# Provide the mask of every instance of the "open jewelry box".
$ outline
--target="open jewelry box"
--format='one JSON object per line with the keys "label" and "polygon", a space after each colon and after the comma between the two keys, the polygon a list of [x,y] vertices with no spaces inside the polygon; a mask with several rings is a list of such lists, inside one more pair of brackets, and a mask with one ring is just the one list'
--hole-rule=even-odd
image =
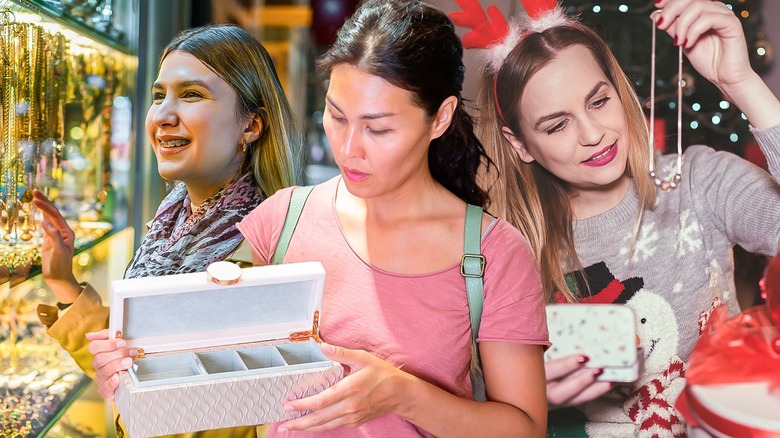
{"label": "open jewelry box", "polygon": [[331,386],[343,376],[343,367],[324,356],[319,347],[318,325],[325,280],[325,270],[319,262],[304,262],[241,269],[226,262],[218,262],[220,268],[228,268],[227,279],[212,274],[214,265],[204,272],[120,280],[114,281],[111,288],[109,333],[112,337],[125,339],[129,347],[138,349],[139,354],[130,370],[120,373],[120,383],[115,394],[115,404],[131,437],[154,436],[236,426],[264,424],[294,417],[281,406],[286,401],[315,394]]}

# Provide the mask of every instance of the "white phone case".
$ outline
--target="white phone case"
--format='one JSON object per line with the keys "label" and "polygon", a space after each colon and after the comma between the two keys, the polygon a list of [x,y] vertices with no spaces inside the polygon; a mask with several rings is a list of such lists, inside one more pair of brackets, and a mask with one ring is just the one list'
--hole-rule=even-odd
{"label": "white phone case", "polygon": [[545,354],[545,361],[572,355],[586,355],[589,359],[585,367],[592,368],[601,368],[605,371],[597,379],[601,381],[620,382],[632,382],[638,379],[640,364],[641,350],[637,345],[636,322],[633,310],[626,305],[612,304],[554,304],[547,306],[547,321],[550,339],[552,345]]}

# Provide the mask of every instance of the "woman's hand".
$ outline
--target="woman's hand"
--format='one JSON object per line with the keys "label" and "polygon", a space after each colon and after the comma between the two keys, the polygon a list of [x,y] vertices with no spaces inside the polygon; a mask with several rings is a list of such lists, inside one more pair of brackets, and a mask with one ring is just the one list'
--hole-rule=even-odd
{"label": "woman's hand", "polygon": [[89,351],[94,355],[93,366],[96,372],[95,378],[100,396],[109,400],[113,400],[115,391],[119,384],[119,371],[126,370],[131,367],[133,363],[133,359],[137,354],[137,350],[132,348],[126,348],[126,341],[122,339],[109,339],[108,334],[108,329],[104,329],[97,332],[86,333],[86,337],[90,340],[89,347]]}
{"label": "woman's hand", "polygon": [[313,412],[296,419],[279,424],[279,430],[306,430],[312,432],[320,432],[342,427],[356,427],[376,417],[394,411],[399,404],[397,395],[403,393],[403,383],[410,375],[365,351],[353,350],[322,343],[322,351],[327,357],[344,365],[349,370],[349,374],[335,385],[316,395],[284,403],[284,408],[289,411],[300,411],[313,410]]}
{"label": "woman's hand", "polygon": [[761,78],[750,66],[746,40],[739,18],[722,2],[707,0],[658,0],[656,6],[662,9],[653,13],[657,15],[657,26],[673,37],[678,45],[682,45],[690,62],[699,73],[718,87],[728,100],[735,104],[746,116],[754,128],[768,128],[780,124],[780,102]]}
{"label": "woman's hand", "polygon": [[755,74],[750,65],[745,35],[738,17],[720,1],[702,0],[663,0],[656,4],[661,10],[657,12],[658,16],[657,25],[675,39],[675,43],[682,46],[686,55],[694,67],[700,74],[726,92],[730,88],[754,78]]}
{"label": "woman's hand", "polygon": [[72,303],[78,296],[81,290],[79,283],[73,274],[72,265],[75,238],[73,232],[57,208],[43,193],[36,189],[33,193],[33,204],[43,212],[44,219],[41,224],[44,231],[41,252],[41,266],[44,280],[60,303]]}
{"label": "woman's hand", "polygon": [[596,381],[597,377],[604,371],[600,369],[585,368],[588,358],[582,355],[573,355],[545,362],[545,371],[547,382],[547,392],[548,404],[552,409],[579,405],[597,398],[609,391],[612,387],[611,383]]}

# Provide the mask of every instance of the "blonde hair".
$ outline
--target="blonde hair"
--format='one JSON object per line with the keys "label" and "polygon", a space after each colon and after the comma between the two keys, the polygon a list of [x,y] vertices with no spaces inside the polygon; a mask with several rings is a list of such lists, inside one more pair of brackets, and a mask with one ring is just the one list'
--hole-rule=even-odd
{"label": "blonde hair", "polygon": [[575,280],[566,278],[566,271],[575,270],[577,275],[584,276],[583,268],[577,255],[573,240],[573,217],[566,184],[535,161],[529,164],[522,161],[501,130],[506,125],[520,141],[524,141],[520,127],[520,98],[529,79],[567,47],[579,44],[588,49],[616,90],[626,113],[629,135],[627,174],[635,180],[641,207],[637,214],[637,231],[643,208],[652,208],[655,204],[655,187],[648,174],[648,148],[647,125],[642,109],[631,84],[603,39],[590,29],[578,25],[554,27],[525,36],[508,55],[498,72],[485,71],[482,76],[478,99],[481,111],[478,123],[478,134],[497,169],[493,174],[483,169],[480,175],[480,183],[488,190],[491,201],[489,208],[491,212],[505,219],[525,234],[540,265],[544,291],[547,301],[551,303],[557,290],[569,301],[573,301],[578,293]]}
{"label": "blonde hair", "polygon": [[258,114],[263,120],[263,129],[259,139],[247,145],[247,152],[241,167],[241,174],[252,171],[264,198],[270,196],[281,188],[305,184],[305,168],[307,156],[303,134],[296,119],[281,85],[271,57],[261,43],[253,36],[242,28],[232,25],[219,24],[194,28],[183,32],[166,47],[161,57],[160,62],[172,51],[186,52],[197,58],[228,83],[238,95],[239,112],[248,118]]}

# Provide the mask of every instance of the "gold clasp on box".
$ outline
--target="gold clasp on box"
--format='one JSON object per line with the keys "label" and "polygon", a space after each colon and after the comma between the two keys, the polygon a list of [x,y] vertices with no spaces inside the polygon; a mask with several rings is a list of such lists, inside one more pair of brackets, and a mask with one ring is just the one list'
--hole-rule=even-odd
{"label": "gold clasp on box", "polygon": [[310,338],[314,339],[317,343],[322,342],[318,335],[319,329],[319,311],[315,311],[313,318],[313,325],[312,329],[308,331],[292,332],[290,335],[290,342],[299,342],[308,340]]}

